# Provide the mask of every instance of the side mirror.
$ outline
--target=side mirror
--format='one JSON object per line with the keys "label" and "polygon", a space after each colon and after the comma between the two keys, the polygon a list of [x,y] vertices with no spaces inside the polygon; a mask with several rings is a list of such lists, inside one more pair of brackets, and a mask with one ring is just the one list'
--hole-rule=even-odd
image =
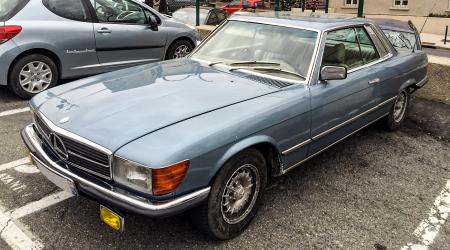
{"label": "side mirror", "polygon": [[158,24],[157,20],[155,16],[151,15],[148,20],[149,25],[150,29],[154,30],[155,31],[159,30],[158,29]]}
{"label": "side mirror", "polygon": [[346,79],[347,77],[347,68],[343,66],[325,66],[321,68],[320,76],[320,80],[326,81],[327,80],[339,80]]}

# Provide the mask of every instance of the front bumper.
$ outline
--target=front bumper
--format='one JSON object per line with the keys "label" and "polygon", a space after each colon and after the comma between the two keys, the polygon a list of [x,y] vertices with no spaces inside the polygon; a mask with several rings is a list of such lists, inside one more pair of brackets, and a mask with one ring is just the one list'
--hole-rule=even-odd
{"label": "front bumper", "polygon": [[[151,201],[144,197],[137,196],[126,191],[102,182],[88,176],[83,176],[76,174],[61,166],[44,150],[41,140],[35,130],[33,125],[29,125],[22,130],[21,135],[24,142],[30,152],[31,156],[38,167],[51,181],[58,185],[62,182],[68,182],[73,184],[72,189],[72,193],[80,192],[95,200],[122,210],[153,217],[164,217],[180,213],[205,201],[209,194],[210,187],[205,188],[168,201]],[[49,175],[53,176],[50,179]]]}

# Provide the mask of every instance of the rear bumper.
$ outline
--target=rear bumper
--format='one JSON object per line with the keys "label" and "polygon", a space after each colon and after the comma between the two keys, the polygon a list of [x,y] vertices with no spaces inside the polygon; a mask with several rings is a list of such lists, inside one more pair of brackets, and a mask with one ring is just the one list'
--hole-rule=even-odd
{"label": "rear bumper", "polygon": [[428,83],[429,79],[428,75],[427,77],[426,75],[425,78],[421,81],[415,84],[415,87],[418,89],[422,88],[424,86]]}
{"label": "rear bumper", "polygon": [[[22,130],[21,134],[22,138],[38,168],[53,182],[58,185],[58,182],[71,182],[76,190],[72,190],[73,193],[78,191],[97,201],[125,211],[153,217],[164,217],[180,213],[205,201],[209,194],[210,187],[205,188],[168,201],[162,201],[160,202],[152,201],[144,197],[141,197],[103,182],[98,179],[87,176],[83,176],[74,173],[63,167],[48,154],[47,154],[42,145],[42,141],[36,133],[33,125],[29,125]],[[50,174],[53,178],[49,178]]]}

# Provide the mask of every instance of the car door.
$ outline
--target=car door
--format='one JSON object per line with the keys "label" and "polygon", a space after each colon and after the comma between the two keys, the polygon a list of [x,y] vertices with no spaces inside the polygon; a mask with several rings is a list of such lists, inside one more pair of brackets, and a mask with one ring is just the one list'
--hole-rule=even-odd
{"label": "car door", "polygon": [[[372,70],[372,66],[380,61],[380,56],[374,45],[371,41],[363,27],[347,27],[349,28],[340,29],[327,32],[322,62],[322,66],[345,66],[348,70],[347,78],[343,80],[336,80],[320,81],[310,87],[311,97],[311,132],[312,142],[310,146],[308,154],[312,155],[319,152],[376,119],[382,116],[382,110],[377,108],[380,102],[380,94],[377,93],[376,86],[379,81],[378,77],[379,73],[378,70]],[[364,40],[364,44],[360,43]]]}
{"label": "car door", "polygon": [[[167,31],[161,19],[151,11],[132,1],[128,0],[89,0],[93,11],[96,13],[97,21],[94,25],[97,55],[100,63],[104,65],[125,65],[146,62],[155,61],[164,59],[165,46],[167,37]],[[148,22],[150,15],[153,15],[159,23],[157,31],[149,27]]]}
{"label": "car door", "polygon": [[43,0],[42,3],[49,11],[46,16],[47,20],[42,20],[45,25],[27,20],[23,21],[30,23],[25,25],[33,27],[27,37],[26,43],[44,41],[50,43],[54,50],[61,60],[61,78],[69,78],[98,73],[92,65],[98,65],[98,60],[95,49],[95,40],[93,30],[92,18],[87,5],[81,0]]}

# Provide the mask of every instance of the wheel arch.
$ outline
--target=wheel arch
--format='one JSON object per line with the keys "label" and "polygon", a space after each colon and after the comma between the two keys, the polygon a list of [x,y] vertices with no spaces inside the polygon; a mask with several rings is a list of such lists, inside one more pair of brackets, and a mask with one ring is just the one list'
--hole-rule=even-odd
{"label": "wheel arch", "polygon": [[39,54],[44,55],[48,57],[52,60],[53,60],[56,65],[58,70],[59,76],[61,76],[62,66],[61,61],[57,54],[56,54],[50,50],[42,48],[32,48],[34,49],[29,49],[24,51],[15,57],[15,58],[10,65],[8,71],[8,85],[9,83],[9,77],[14,65],[21,59],[26,56],[33,54]]}
{"label": "wheel arch", "polygon": [[279,176],[281,173],[281,155],[275,140],[269,136],[259,135],[260,136],[251,137],[247,138],[236,143],[229,147],[219,160],[215,165],[212,174],[211,182],[213,182],[215,178],[218,173],[222,168],[230,159],[238,154],[243,151],[248,149],[253,148],[257,150],[262,154],[266,161],[267,166],[268,176]]}
{"label": "wheel arch", "polygon": [[195,49],[196,45],[195,41],[192,40],[192,38],[186,35],[184,35],[179,37],[178,37],[171,41],[167,47],[165,52],[165,56],[166,58],[168,51],[169,53],[169,50],[173,44],[177,42],[177,41],[184,40],[188,41]]}

